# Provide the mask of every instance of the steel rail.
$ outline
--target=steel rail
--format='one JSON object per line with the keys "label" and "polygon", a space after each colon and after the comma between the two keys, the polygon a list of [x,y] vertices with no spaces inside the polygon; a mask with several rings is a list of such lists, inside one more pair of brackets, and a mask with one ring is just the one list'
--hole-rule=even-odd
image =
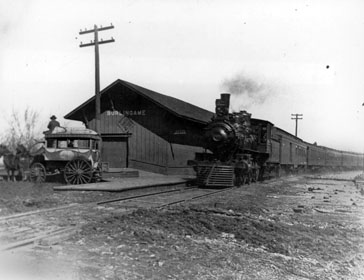
{"label": "steel rail", "polygon": [[31,245],[33,245],[37,242],[38,242],[59,236],[67,234],[70,234],[77,231],[79,229],[76,227],[70,227],[66,228],[60,228],[52,230],[45,231],[34,237],[29,238],[13,242],[0,247],[0,252],[19,248]]}
{"label": "steel rail", "polygon": [[213,192],[196,196],[191,198],[180,200],[164,204],[154,207],[157,208],[162,208],[173,205],[177,204],[182,203],[193,200],[198,199],[219,193],[230,191],[233,189],[237,188],[235,187],[231,187],[226,189]]}
{"label": "steel rail", "polygon": [[100,201],[95,204],[99,205],[116,202],[130,200],[138,198],[152,196],[166,193],[179,192],[184,190],[193,189],[197,189],[194,187],[188,187],[190,188],[179,189],[163,191],[152,193],[138,195],[126,197],[113,199],[110,200]]}
{"label": "steel rail", "polygon": [[58,207],[43,209],[32,211],[17,214],[1,217],[0,218],[0,222],[9,220],[19,218],[26,216],[39,214],[43,213],[56,211],[70,208],[78,206],[84,205],[86,204],[73,203],[71,204]]}

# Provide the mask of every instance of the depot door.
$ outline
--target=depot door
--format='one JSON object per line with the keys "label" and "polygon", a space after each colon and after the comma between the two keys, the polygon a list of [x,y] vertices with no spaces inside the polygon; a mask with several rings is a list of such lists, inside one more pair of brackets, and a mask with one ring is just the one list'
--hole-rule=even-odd
{"label": "depot door", "polygon": [[107,163],[109,168],[124,168],[128,167],[128,138],[126,137],[103,137],[102,142],[102,162],[103,162]]}

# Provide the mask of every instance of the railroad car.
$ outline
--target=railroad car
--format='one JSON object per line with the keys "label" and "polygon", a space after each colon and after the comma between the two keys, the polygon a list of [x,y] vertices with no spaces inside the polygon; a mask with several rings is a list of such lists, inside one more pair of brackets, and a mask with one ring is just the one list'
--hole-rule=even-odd
{"label": "railroad car", "polygon": [[197,184],[201,186],[231,186],[243,184],[273,176],[280,176],[282,172],[287,173],[295,173],[328,169],[339,170],[362,169],[364,160],[363,154],[341,151],[326,147],[308,143],[276,126],[269,121],[251,118],[251,114],[245,111],[229,113],[230,94],[221,94],[221,98],[216,100],[215,115],[207,125],[204,132],[204,153],[196,153],[195,159],[188,162],[196,172]]}
{"label": "railroad car", "polygon": [[273,126],[271,130],[272,132],[270,136],[271,143],[272,147],[269,157],[266,163],[267,168],[265,169],[266,173],[265,176],[269,176],[269,175],[273,170],[278,177],[282,170],[288,171],[294,169],[299,170],[303,170],[306,168],[308,159],[307,154],[307,143],[287,132],[277,127]]}
{"label": "railroad car", "polygon": [[88,183],[101,179],[101,161],[100,163],[101,137],[95,131],[83,128],[65,128],[57,127],[54,131],[45,133],[45,140],[39,148],[32,152],[34,158],[30,168],[30,180],[34,182],[44,182],[47,176],[62,174],[66,182],[70,184],[81,184]]}
{"label": "railroad car", "polygon": [[308,161],[307,163],[311,170],[313,171],[318,170],[322,168],[322,166],[325,166],[326,160],[326,150],[322,147],[315,144],[308,144],[307,148],[308,156]]}

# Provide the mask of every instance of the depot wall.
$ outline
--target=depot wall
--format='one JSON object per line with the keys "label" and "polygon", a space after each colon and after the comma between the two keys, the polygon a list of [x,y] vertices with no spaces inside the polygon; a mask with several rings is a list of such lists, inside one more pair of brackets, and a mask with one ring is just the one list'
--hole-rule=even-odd
{"label": "depot wall", "polygon": [[[193,175],[193,170],[187,164],[188,160],[194,159],[196,152],[202,152],[202,135],[204,124],[194,122],[181,117],[177,116],[170,111],[128,89],[120,88],[119,89],[103,95],[101,101],[101,134],[103,141],[102,148],[102,160],[110,169],[127,167],[165,174],[180,174]],[[96,125],[95,118],[90,114],[86,125],[91,129],[95,129]]]}

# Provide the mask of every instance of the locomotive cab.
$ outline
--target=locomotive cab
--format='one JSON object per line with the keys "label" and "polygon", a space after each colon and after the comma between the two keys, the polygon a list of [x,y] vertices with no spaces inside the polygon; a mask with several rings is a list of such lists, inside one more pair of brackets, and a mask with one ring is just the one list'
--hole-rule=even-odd
{"label": "locomotive cab", "polygon": [[256,140],[254,144],[253,150],[254,150],[260,153],[269,153],[270,149],[271,141],[272,130],[273,124],[267,121],[258,119],[252,119],[251,121],[252,129],[254,133]]}

